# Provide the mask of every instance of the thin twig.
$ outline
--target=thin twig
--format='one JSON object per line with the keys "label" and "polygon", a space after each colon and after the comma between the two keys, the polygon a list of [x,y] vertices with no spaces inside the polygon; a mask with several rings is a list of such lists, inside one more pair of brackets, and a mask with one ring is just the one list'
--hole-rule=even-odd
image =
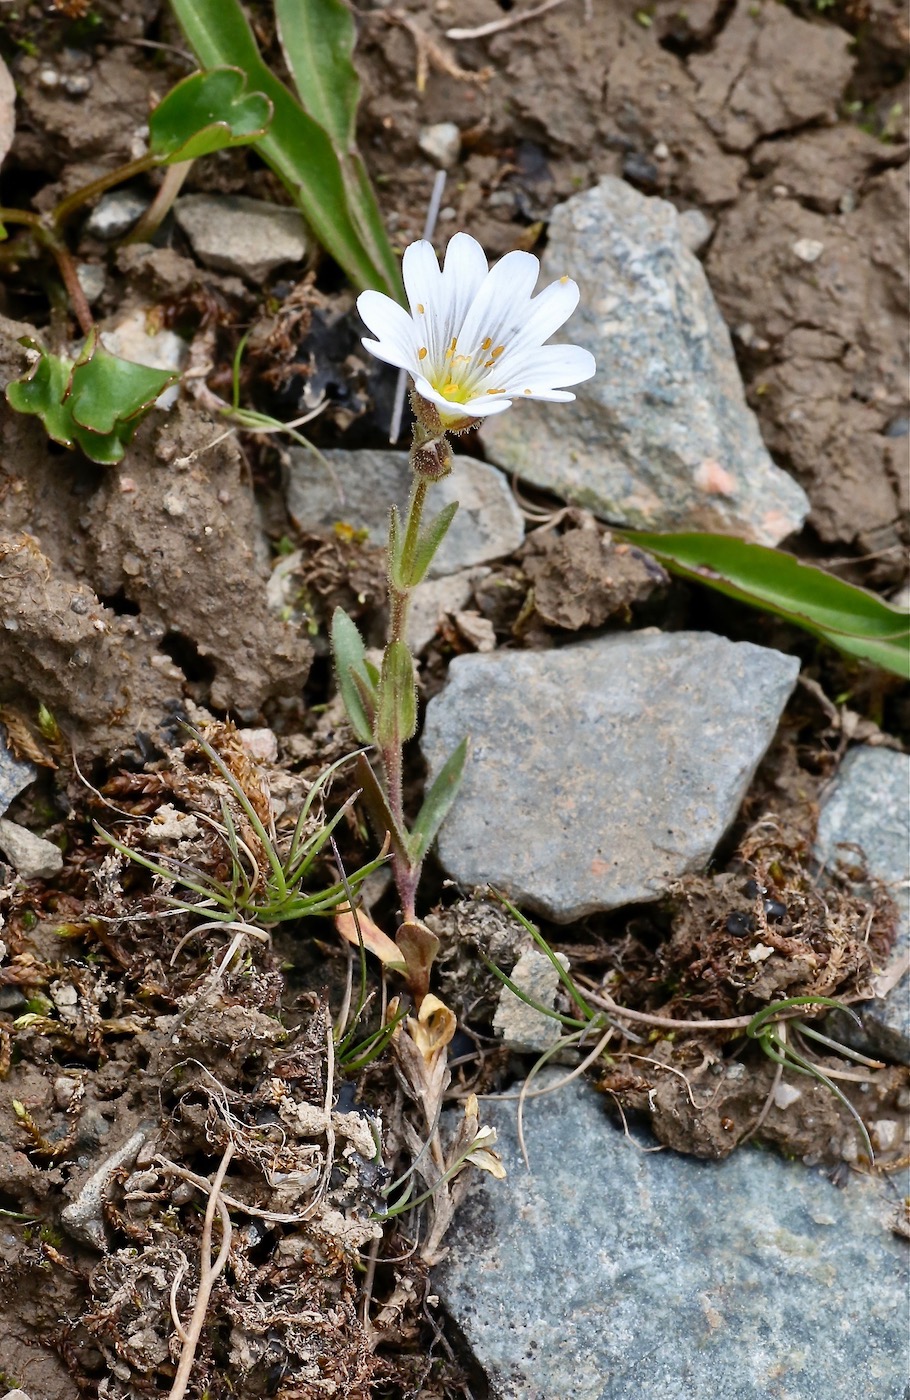
{"label": "thin twig", "polygon": [[473,29],[465,29],[455,28],[445,31],[446,37],[455,41],[480,39],[509,29],[540,16],[562,4],[565,0],[546,0],[541,4],[533,9],[492,21]]}
{"label": "thin twig", "polygon": [[[229,1255],[232,1232],[230,1217],[220,1190],[235,1150],[234,1142],[230,1138],[210,1189],[203,1227],[200,1249],[200,1280],[192,1316],[184,1338],[179,1364],[168,1400],[182,1400],[185,1395],[214,1284],[224,1268]],[[222,1243],[214,1265],[211,1260],[212,1230],[216,1208],[220,1214],[222,1225]]]}

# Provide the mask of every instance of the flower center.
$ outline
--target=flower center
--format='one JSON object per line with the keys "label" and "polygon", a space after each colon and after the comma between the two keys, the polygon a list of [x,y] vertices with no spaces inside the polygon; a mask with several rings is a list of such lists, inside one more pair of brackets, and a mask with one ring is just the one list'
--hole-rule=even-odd
{"label": "flower center", "polygon": [[[475,396],[506,349],[504,345],[493,346],[491,337],[486,337],[477,348],[468,353],[459,351],[457,337],[453,337],[439,361],[428,367],[427,376],[434,389],[452,403],[465,403]],[[421,347],[418,352],[419,361],[424,361],[429,353],[426,347]],[[505,392],[499,388],[486,388],[485,393],[494,394]]]}

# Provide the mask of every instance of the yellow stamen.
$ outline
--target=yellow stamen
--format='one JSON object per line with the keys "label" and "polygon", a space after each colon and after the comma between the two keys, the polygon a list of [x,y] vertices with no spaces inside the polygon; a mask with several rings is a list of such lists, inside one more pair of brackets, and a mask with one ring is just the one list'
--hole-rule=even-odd
{"label": "yellow stamen", "polygon": [[492,394],[500,394],[505,392],[504,388],[495,388],[493,389],[487,389],[485,393]]}
{"label": "yellow stamen", "polygon": [[483,340],[482,344],[481,349],[485,351],[489,350],[492,344],[492,341],[490,337],[488,337]]}
{"label": "yellow stamen", "polygon": [[487,368],[491,367],[495,364],[495,360],[491,358],[483,363],[483,368]]}
{"label": "yellow stamen", "polygon": [[532,393],[532,389],[526,388],[523,392],[524,394],[528,395]]}
{"label": "yellow stamen", "polygon": [[418,359],[422,361],[427,356],[428,352],[427,347],[421,347],[418,351]]}
{"label": "yellow stamen", "polygon": [[566,285],[569,280],[568,275],[563,275],[559,280],[561,285]]}
{"label": "yellow stamen", "polygon": [[445,395],[458,392],[459,386],[454,380],[450,380],[443,388],[441,392]]}
{"label": "yellow stamen", "polygon": [[503,353],[505,349],[505,345],[500,345],[493,349],[492,353],[492,357],[494,361]]}
{"label": "yellow stamen", "polygon": [[457,337],[453,336],[451,341],[450,350],[453,354],[457,346]]}
{"label": "yellow stamen", "polygon": [[425,308],[423,304],[419,303],[417,305],[417,310],[419,314],[424,314]]}

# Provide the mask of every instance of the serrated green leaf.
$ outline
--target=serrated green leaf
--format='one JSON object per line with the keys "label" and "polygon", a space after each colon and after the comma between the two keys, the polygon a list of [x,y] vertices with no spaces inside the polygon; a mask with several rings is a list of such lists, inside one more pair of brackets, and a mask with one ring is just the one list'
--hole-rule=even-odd
{"label": "serrated green leaf", "polygon": [[251,143],[265,134],[272,117],[273,108],[270,99],[261,92],[247,92],[247,77],[239,67],[226,66],[190,75],[175,86],[152,112],[149,118],[149,146],[158,163],[167,164],[194,159],[228,147]]}
{"label": "serrated green leaf", "polygon": [[[331,644],[338,687],[350,722],[359,742],[373,744],[372,713],[365,702],[366,696],[372,694],[375,708],[375,691],[365,667],[365,646],[356,625],[343,609],[336,607],[331,624]],[[364,688],[355,682],[355,676]]]}
{"label": "serrated green leaf", "polygon": [[358,287],[379,289],[401,301],[402,293],[397,264],[377,212],[376,219],[383,238],[382,257],[375,256],[352,217],[340,162],[327,131],[306,112],[287,87],[276,78],[262,60],[248,22],[238,0],[170,0],[172,8],[199,62],[207,69],[236,65],[246,73],[250,88],[265,94],[273,105],[273,119],[268,131],[254,143],[257,151],[283,181],[319,240]]}
{"label": "serrated green leaf", "polygon": [[449,757],[432,784],[410,833],[409,842],[413,864],[421,865],[457,795],[462,779],[468,751],[468,739],[464,738]]}
{"label": "serrated green leaf", "polygon": [[404,642],[394,641],[386,646],[381,668],[376,719],[376,740],[383,749],[389,747],[400,748],[416,731],[417,712],[414,670],[411,654]]}
{"label": "serrated green leaf", "polygon": [[413,586],[422,581],[439,547],[447,532],[458,509],[458,502],[454,501],[445,506],[428,524],[421,533],[417,545],[409,582]]}
{"label": "serrated green leaf", "polygon": [[910,675],[910,614],[890,606],[881,598],[778,550],[726,536],[694,533],[615,532],[649,552],[674,573],[782,617],[844,652],[906,678]]}

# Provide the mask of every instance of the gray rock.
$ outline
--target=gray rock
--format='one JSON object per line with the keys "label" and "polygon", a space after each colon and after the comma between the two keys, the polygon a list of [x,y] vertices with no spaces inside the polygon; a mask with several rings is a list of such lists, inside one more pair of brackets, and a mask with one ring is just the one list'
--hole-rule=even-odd
{"label": "gray rock", "polygon": [[422,744],[431,782],[457,743],[469,734],[472,749],[460,794],[439,834],[439,857],[450,875],[466,888],[488,882],[511,893],[515,900],[560,922],[659,896],[684,872],[702,868],[735,815],[758,763],[770,742],[799,670],[797,659],[747,643],[735,644],[707,633],[645,632],[599,638],[556,650],[455,657],[444,690],[429,702]]}
{"label": "gray rock", "polygon": [[840,1191],[818,1172],[745,1147],[720,1164],[663,1152],[643,1152],[609,1122],[596,1092],[577,1082],[526,1105],[523,1121],[532,1173],[525,1171],[517,1145],[515,1102],[484,1102],[483,1121],[496,1125],[509,1178],[502,1184],[479,1174],[447,1237],[448,1257],[433,1279],[435,1289],[489,1379],[491,1400],[812,1400],[904,1400],[907,1369],[907,1246],[888,1229],[901,1189],[881,1178],[854,1175]]}
{"label": "gray rock", "polygon": [[5,812],[15,797],[37,778],[38,770],[32,763],[15,758],[6,746],[3,731],[0,729],[0,814]]}
{"label": "gray rock", "polygon": [[106,275],[104,267],[97,263],[81,262],[76,265],[76,273],[79,284],[90,306],[99,300],[105,289],[106,281]]}
{"label": "gray rock", "polygon": [[309,247],[305,222],[298,212],[287,207],[241,196],[196,194],[182,197],[174,206],[175,218],[189,240],[197,257],[208,267],[240,275],[255,284],[262,283],[278,266],[303,261]]}
{"label": "gray rock", "polygon": [[[910,756],[880,747],[859,746],[848,754],[822,804],[815,850],[816,857],[827,865],[843,855],[851,865],[856,863],[856,851],[838,851],[838,843],[853,843],[864,850],[869,873],[889,884],[900,911],[899,936],[891,955],[894,960],[910,953]],[[837,1014],[836,1028],[839,1038],[868,1053],[910,1064],[910,988],[906,973],[885,997],[852,1007],[862,1017],[862,1032],[848,1017]]]}
{"label": "gray rock", "polygon": [[103,241],[113,241],[125,235],[133,226],[149,206],[150,199],[132,190],[122,188],[104,193],[87,218],[84,228],[85,234]]}
{"label": "gray rock", "polygon": [[[541,1053],[552,1048],[563,1033],[559,1022],[530,1005],[503,984],[493,1022],[494,1029],[502,1038],[504,1046],[515,1051]],[[539,1006],[552,1010],[561,980],[550,958],[536,947],[524,951],[509,973],[510,980],[532,1001]],[[556,957],[568,971],[570,961],[562,954],[557,952]]]}
{"label": "gray rock", "polygon": [[686,247],[693,253],[698,253],[706,246],[713,234],[716,227],[716,221],[709,218],[699,209],[693,208],[683,211],[679,216],[679,225],[680,235]]}
{"label": "gray rock", "polygon": [[489,569],[478,568],[459,571],[454,574],[424,580],[414,589],[407,621],[406,639],[413,654],[418,657],[434,638],[444,617],[461,612],[471,599],[474,581],[489,573]]}
{"label": "gray rock", "polygon": [[451,122],[444,122],[423,127],[418,136],[418,144],[421,150],[442,169],[448,169],[455,165],[459,157],[461,148],[461,133],[457,125]]}
{"label": "gray rock", "polygon": [[0,846],[21,878],[25,880],[51,878],[62,869],[63,855],[57,846],[7,818],[0,818]]}
{"label": "gray rock", "polygon": [[599,368],[594,378],[576,387],[577,403],[565,406],[529,402],[485,421],[481,434],[491,461],[611,521],[646,529],[704,529],[733,531],[758,542],[774,544],[801,526],[810,505],[800,486],[774,464],[762,442],[756,418],[747,406],[728,332],[675,207],[663,200],[645,197],[620,180],[610,177],[554,210],[543,266],[547,281],[568,273],[581,284],[581,304],[559,337],[590,348]]}
{"label": "gray rock", "polygon": [[[324,453],[331,470],[305,449],[293,448],[288,452],[289,466],[286,481],[286,498],[289,511],[301,526],[330,527],[340,521],[369,531],[371,541],[383,546],[387,543],[389,510],[395,502],[404,513],[412,478],[407,453],[395,451],[335,450]],[[469,457],[457,456],[452,474],[430,488],[425,515],[425,523],[454,499],[461,504],[429,572],[429,578],[444,576],[510,554],[523,540],[523,519],[505,479],[499,471]]]}

